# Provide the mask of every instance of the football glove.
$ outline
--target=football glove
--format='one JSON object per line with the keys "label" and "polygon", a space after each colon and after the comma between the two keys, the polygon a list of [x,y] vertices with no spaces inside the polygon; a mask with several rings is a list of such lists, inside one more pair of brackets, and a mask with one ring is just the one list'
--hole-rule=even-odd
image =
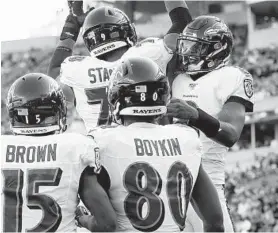
{"label": "football glove", "polygon": [[83,0],[75,0],[73,1],[68,1],[68,3],[70,14],[67,16],[64,27],[63,26],[62,32],[60,36],[60,40],[71,39],[75,41],[76,43],[80,30],[80,29],[82,26],[86,16],[90,11],[94,9],[94,7],[90,8],[86,13],[84,13],[83,8]]}
{"label": "football glove", "polygon": [[197,105],[193,102],[188,102],[178,99],[173,98],[167,107],[167,113],[168,117],[172,117],[177,118],[180,120],[187,121],[192,119],[197,119],[198,117],[198,112],[195,106]]}

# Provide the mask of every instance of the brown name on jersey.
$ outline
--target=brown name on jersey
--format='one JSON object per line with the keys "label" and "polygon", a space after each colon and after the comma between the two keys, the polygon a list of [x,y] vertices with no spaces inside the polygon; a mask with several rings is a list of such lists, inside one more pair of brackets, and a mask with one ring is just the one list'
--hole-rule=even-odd
{"label": "brown name on jersey", "polygon": [[177,138],[173,138],[160,140],[150,140],[135,138],[134,141],[136,149],[137,156],[174,156],[181,155],[181,151],[180,144]]}
{"label": "brown name on jersey", "polygon": [[49,144],[40,146],[31,146],[25,147],[27,146],[21,146],[9,145],[7,146],[6,155],[6,162],[9,163],[13,163],[11,162],[18,163],[24,163],[45,162],[49,162],[56,161],[57,143],[53,144]]}

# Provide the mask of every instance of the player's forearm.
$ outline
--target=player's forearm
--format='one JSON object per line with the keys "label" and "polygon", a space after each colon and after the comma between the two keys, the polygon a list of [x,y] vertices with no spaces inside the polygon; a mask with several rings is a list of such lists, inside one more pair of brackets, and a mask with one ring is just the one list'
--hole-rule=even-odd
{"label": "player's forearm", "polygon": [[73,48],[75,43],[75,41],[71,39],[66,39],[64,40],[60,40],[54,52],[50,61],[49,67],[47,73],[49,76],[55,79],[58,77],[60,70],[62,62],[68,57],[72,55]]}
{"label": "player's forearm", "polygon": [[221,224],[213,223],[211,224],[207,223],[203,223],[203,228],[204,232],[224,232],[224,228],[223,223]]}
{"label": "player's forearm", "polygon": [[227,147],[232,147],[238,140],[240,135],[238,135],[236,131],[232,125],[228,123],[220,121],[220,131],[213,137],[211,139],[218,143],[223,145]]}
{"label": "player's forearm", "polygon": [[[61,65],[64,60],[68,57],[72,55],[72,51],[75,43],[76,42],[82,25],[83,24],[79,22],[78,16],[74,15],[75,14],[70,13],[67,17],[64,25],[60,35],[60,40],[57,46],[51,59],[48,71],[48,75],[55,79],[58,77],[60,70]],[[77,8],[83,12],[82,5],[83,5],[83,1],[69,1],[70,7],[73,11],[73,5],[77,6]]]}
{"label": "player's forearm", "polygon": [[221,144],[227,147],[231,147],[236,143],[239,138],[239,136],[236,130],[233,126],[233,125],[219,120],[213,117],[204,111],[198,108],[197,109],[198,113],[196,118],[191,120],[190,119],[190,124],[195,127],[202,131],[205,135],[216,142]]}
{"label": "player's forearm", "polygon": [[192,21],[192,18],[187,5],[185,1],[184,0],[176,1],[165,0],[165,6],[169,14],[170,20],[171,18],[172,23],[171,27],[167,33],[167,34],[174,33],[181,33],[188,23]]}
{"label": "player's forearm", "polygon": [[98,222],[94,216],[90,215],[83,215],[85,216],[81,216],[79,220],[82,226],[92,232],[111,232],[115,231],[116,227],[114,224],[112,225],[107,222]]}

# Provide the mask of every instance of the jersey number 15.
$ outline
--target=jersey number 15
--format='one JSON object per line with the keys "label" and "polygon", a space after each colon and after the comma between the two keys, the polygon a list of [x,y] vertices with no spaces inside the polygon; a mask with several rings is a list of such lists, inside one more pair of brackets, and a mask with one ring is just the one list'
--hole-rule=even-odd
{"label": "jersey number 15", "polygon": [[[62,214],[60,206],[53,198],[48,195],[42,194],[39,193],[39,186],[58,186],[60,182],[62,174],[62,170],[59,168],[53,168],[49,169],[27,169],[27,178],[26,197],[27,207],[30,209],[42,210],[43,212],[41,221],[37,225],[30,229],[26,229],[26,232],[55,232],[58,228],[62,219]],[[4,177],[4,183],[3,192],[4,196],[3,207],[3,232],[22,232],[22,216],[24,216],[22,212],[23,202],[22,191],[24,184],[24,172],[20,169],[2,169],[2,173]]]}

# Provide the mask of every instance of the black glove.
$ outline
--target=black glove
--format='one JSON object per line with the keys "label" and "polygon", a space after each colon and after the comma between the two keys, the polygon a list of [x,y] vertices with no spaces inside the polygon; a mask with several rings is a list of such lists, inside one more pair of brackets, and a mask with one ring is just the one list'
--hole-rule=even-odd
{"label": "black glove", "polygon": [[68,1],[68,3],[70,14],[67,16],[66,21],[61,34],[60,36],[60,40],[71,39],[75,41],[75,43],[77,39],[81,28],[84,22],[86,16],[90,11],[94,9],[94,7],[90,8],[86,13],[84,13],[83,8],[83,0],[77,0],[73,1]]}

